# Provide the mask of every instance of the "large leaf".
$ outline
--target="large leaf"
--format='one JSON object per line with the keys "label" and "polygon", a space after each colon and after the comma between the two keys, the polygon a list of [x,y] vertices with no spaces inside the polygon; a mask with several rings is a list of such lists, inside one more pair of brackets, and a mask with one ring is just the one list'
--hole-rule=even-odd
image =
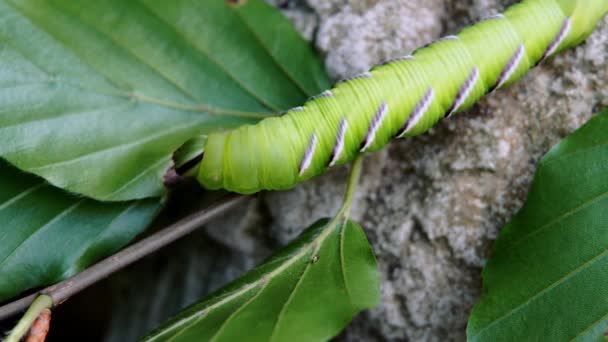
{"label": "large leaf", "polygon": [[77,273],[99,259],[108,255],[127,244],[138,234],[143,231],[155,215],[160,205],[158,200],[146,200],[118,203],[102,203],[68,194],[49,185],[41,179],[23,173],[0,161],[0,301],[7,299],[27,289],[58,282]]}
{"label": "large leaf", "polygon": [[318,221],[298,239],[268,261],[237,281],[183,312],[146,338],[147,341],[283,341],[321,341],[330,339],[343,329],[361,309],[374,307],[379,302],[379,278],[374,255],[361,227],[352,221],[336,219]]}
{"label": "large leaf", "polygon": [[19,168],[41,176],[57,186],[101,200],[123,200],[160,195],[164,190],[161,177],[171,165],[170,154],[189,138],[214,130],[250,123],[301,103],[309,96],[328,86],[327,77],[313,51],[279,12],[260,0],[249,0],[243,5],[231,5],[225,0],[108,0],[86,1],[62,0],[0,0],[0,154]]}
{"label": "large leaf", "polygon": [[484,293],[472,312],[467,331],[470,341],[603,341],[602,334],[608,330],[608,111],[594,118],[586,125],[552,149],[540,163],[527,201],[522,209],[503,230],[494,246],[492,255],[483,273]]}

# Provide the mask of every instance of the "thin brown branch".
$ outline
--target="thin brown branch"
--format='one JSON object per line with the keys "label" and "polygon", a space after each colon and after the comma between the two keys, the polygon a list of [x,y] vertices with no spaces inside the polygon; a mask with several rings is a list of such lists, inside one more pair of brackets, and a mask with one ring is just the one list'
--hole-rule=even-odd
{"label": "thin brown branch", "polygon": [[25,297],[0,307],[0,321],[19,313],[28,308],[39,294],[46,294],[52,298],[54,308],[82,290],[140,259],[192,232],[204,224],[230,210],[249,199],[249,197],[238,195],[229,195],[216,204],[199,212],[193,214],[134,244],[101,261],[77,275],[42,290],[38,293]]}

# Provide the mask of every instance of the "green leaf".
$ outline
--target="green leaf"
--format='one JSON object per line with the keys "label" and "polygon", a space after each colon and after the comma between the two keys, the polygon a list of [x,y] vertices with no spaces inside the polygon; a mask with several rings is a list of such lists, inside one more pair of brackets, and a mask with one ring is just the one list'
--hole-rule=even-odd
{"label": "green leaf", "polygon": [[227,0],[133,0],[74,1],[70,0],[0,0],[0,155],[21,169],[37,174],[57,186],[101,200],[125,200],[161,195],[164,191],[162,177],[171,165],[171,154],[188,139],[212,131],[250,123],[301,103],[309,96],[328,86],[328,80],[314,51],[294,30],[285,17],[262,0],[248,0],[245,5],[229,5]]}
{"label": "green leaf", "polygon": [[523,208],[502,231],[493,248],[492,256],[483,272],[484,293],[472,312],[467,331],[469,341],[603,341],[603,335],[608,328],[608,111],[605,111],[552,149],[540,163],[528,198]]}
{"label": "green leaf", "polygon": [[379,301],[379,277],[374,255],[361,227],[350,220],[338,219],[330,220],[324,219],[316,223],[299,238],[268,261],[240,279],[175,317],[145,339],[149,341],[246,341],[320,341],[330,339],[342,330],[359,311],[376,306]]}
{"label": "green leaf", "polygon": [[185,142],[179,149],[174,152],[173,157],[174,165],[176,169],[186,166],[194,161],[201,156],[204,151],[205,146],[207,139],[207,135],[202,135],[193,138]]}
{"label": "green leaf", "polygon": [[103,203],[71,195],[49,185],[40,178],[25,174],[1,161],[0,163],[0,302],[12,297],[27,289],[55,283],[74,275],[99,259],[108,255],[129,243],[134,237],[143,231],[154,217],[160,207],[159,200],[146,200],[118,203]]}

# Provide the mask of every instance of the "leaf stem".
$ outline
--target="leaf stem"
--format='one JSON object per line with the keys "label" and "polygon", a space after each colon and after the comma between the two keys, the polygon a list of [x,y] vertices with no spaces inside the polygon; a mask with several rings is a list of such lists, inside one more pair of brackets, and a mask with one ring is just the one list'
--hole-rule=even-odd
{"label": "leaf stem", "polygon": [[17,342],[21,340],[29,330],[32,325],[37,318],[43,310],[52,308],[53,304],[53,301],[51,297],[43,294],[38,296],[31,305],[27,311],[9,335],[5,340],[5,342]]}
{"label": "leaf stem", "polygon": [[337,217],[346,218],[350,215],[350,211],[354,197],[356,193],[360,178],[361,177],[364,154],[359,154],[353,161],[346,190],[344,197],[342,206],[337,216]]}
{"label": "leaf stem", "polygon": [[359,154],[353,161],[351,168],[343,201],[341,208],[334,218],[333,218],[314,240],[316,242],[313,250],[313,254],[318,253],[322,243],[331,233],[334,229],[347,221],[349,217],[352,205],[357,189],[362,171],[362,169],[364,154]]}

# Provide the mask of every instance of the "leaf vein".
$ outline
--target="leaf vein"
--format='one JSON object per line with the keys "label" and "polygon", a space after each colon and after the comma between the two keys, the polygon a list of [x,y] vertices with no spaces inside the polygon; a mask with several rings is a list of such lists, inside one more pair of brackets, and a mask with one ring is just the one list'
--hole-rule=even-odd
{"label": "leaf vein", "polygon": [[132,103],[126,102],[127,103],[112,105],[107,107],[103,107],[92,109],[85,109],[81,110],[71,111],[58,112],[57,115],[48,116],[41,118],[36,118],[29,120],[23,120],[12,124],[1,126],[0,124],[0,129],[14,128],[39,123],[47,122],[59,119],[64,119],[83,115],[92,114],[101,114],[105,112],[109,112],[110,110],[127,108],[134,105]]}
{"label": "leaf vein", "polygon": [[80,270],[76,268],[79,262],[89,248],[99,242],[99,240],[103,233],[114,224],[123,216],[138,206],[140,202],[136,201],[130,205],[123,209],[102,229],[98,232],[94,238],[88,239],[89,243],[84,246],[79,253],[79,257],[76,258],[72,264],[72,266],[66,269],[60,277],[62,280],[78,272]]}
{"label": "leaf vein", "polygon": [[604,197],[608,196],[608,191],[603,193],[602,193],[597,196],[592,198],[565,212],[561,215],[530,233],[525,235],[518,240],[514,241],[509,250],[514,250],[516,246],[545,230],[545,229],[554,227],[558,223],[559,223],[566,218],[571,216],[603,199]]}
{"label": "leaf vein", "polygon": [[340,265],[341,273],[344,283],[346,293],[349,300],[350,305],[354,308],[354,306],[351,292],[348,284],[348,280],[346,274],[346,268],[344,252],[344,243],[346,231],[348,226],[347,222],[343,222],[339,234],[340,235],[339,242]]}
{"label": "leaf vein", "polygon": [[287,78],[296,86],[303,96],[309,96],[314,94],[309,94],[301,83],[279,62],[275,56],[257,33],[241,15],[238,10],[236,10],[234,6],[229,6],[232,10],[235,15],[239,20],[248,30],[254,38],[256,42],[266,53],[270,58],[270,59]]}
{"label": "leaf vein", "polygon": [[63,210],[56,215],[50,220],[42,226],[37,229],[33,234],[31,234],[24,240],[15,247],[0,263],[0,269],[2,269],[6,264],[15,254],[19,250],[30,240],[42,232],[47,228],[60,221],[66,216],[68,215],[84,202],[87,200],[82,198],[81,200]]}
{"label": "leaf vein", "polygon": [[70,164],[90,158],[95,155],[104,154],[112,151],[126,149],[139,146],[175,133],[192,126],[193,122],[187,122],[185,124],[173,127],[167,130],[160,131],[156,134],[146,136],[146,137],[129,142],[111,146],[94,151],[90,151],[76,157],[58,161],[57,161],[28,169],[32,171],[38,171],[62,165]]}
{"label": "leaf vein", "polygon": [[[288,298],[283,304],[275,322],[272,329],[269,339],[269,341],[274,341],[276,337],[277,327],[280,326],[282,320],[284,319],[286,310],[293,299],[307,273],[309,271],[311,264],[309,261],[300,275],[298,280],[292,289]],[[314,250],[312,254],[316,253]]]}
{"label": "leaf vein", "polygon": [[573,338],[572,337],[571,341],[577,340],[576,339],[590,330],[595,326],[602,322],[603,320],[608,318],[608,312],[606,312],[606,314],[602,316],[597,320],[593,322],[587,327],[584,329]]}
{"label": "leaf vein", "polygon": [[[77,80],[68,80],[68,82],[54,78],[53,82],[72,86],[79,89],[93,93],[108,96],[131,98],[135,98],[143,102],[178,110],[182,111],[201,112],[209,114],[223,115],[227,115],[246,118],[256,117],[261,118],[265,117],[267,113],[262,113],[227,109],[215,108],[195,99],[191,97],[197,104],[195,106],[191,106],[162,99],[158,99],[131,91],[120,86],[117,81],[106,75],[98,68],[86,61],[79,52],[75,50],[66,43],[43,28],[32,20],[29,21],[39,30],[46,33],[50,38],[63,47],[65,51],[69,51],[75,55],[78,59],[89,67],[91,71],[99,75],[115,88],[116,94],[107,93],[83,84]],[[27,56],[24,52],[13,45],[7,37],[0,35],[4,40],[13,50],[21,55],[50,79],[52,79],[52,73],[43,66]],[[91,25],[86,25],[96,30],[100,35],[108,38],[117,46],[140,61],[144,65],[146,65],[162,77],[163,74],[114,40],[103,33]],[[24,17],[29,17],[13,4],[9,4],[15,11],[20,13]],[[190,94],[184,89],[177,88],[185,95]],[[266,106],[274,112],[278,112],[278,109]],[[164,77],[170,82],[178,86],[173,80]],[[87,24],[81,19],[77,18],[71,15],[85,25]],[[169,23],[163,22],[166,26]],[[150,11],[154,15],[158,15]],[[250,94],[255,97],[255,94]]]}
{"label": "leaf vein", "polygon": [[603,257],[608,256],[608,248],[601,253],[593,257],[575,268],[547,286],[526,300],[499,317],[491,323],[480,330],[472,337],[474,338],[479,336],[486,331],[492,327],[516,313],[524,307],[530,304],[537,299],[541,297],[569,279],[584,269],[592,265],[596,262],[602,259]]}
{"label": "leaf vein", "polygon": [[[72,17],[78,21],[83,25],[89,27],[100,36],[107,39],[120,49],[140,63],[145,66],[161,78],[167,81],[189,99],[196,103],[202,101],[198,99],[175,80],[144,58],[140,56],[113,36],[106,33],[98,26],[82,17],[64,9],[64,13],[70,13]],[[112,83],[116,85],[116,82]]]}
{"label": "leaf vein", "polygon": [[[176,322],[176,323],[165,330],[168,332],[175,329],[181,327],[179,326],[186,325],[178,333],[170,337],[166,342],[172,341],[184,332],[191,326],[195,325],[207,316],[214,308],[230,301],[235,298],[237,298],[244,293],[257,286],[257,282],[253,282],[255,283],[248,284],[228,294],[223,298],[209,307],[203,309],[191,316]],[[154,340],[155,338],[151,339]]]}
{"label": "leaf vein", "polygon": [[213,63],[225,74],[240,86],[244,90],[258,101],[269,109],[274,112],[278,112],[281,110],[276,106],[271,104],[259,96],[241,80],[228,70],[229,69],[207,51],[187,38],[187,35],[176,26],[168,21],[160,15],[153,9],[151,7],[140,0],[136,0],[137,4],[146,9],[170,29],[190,47],[205,57]]}
{"label": "leaf vein", "polygon": [[270,282],[268,279],[249,300],[243,302],[243,304],[239,306],[239,308],[232,312],[227,318],[221,325],[220,327],[213,336],[210,341],[217,341],[217,340],[225,328],[237,315],[237,314],[243,310],[251,303],[260,296]]}
{"label": "leaf vein", "polygon": [[0,211],[1,211],[9,207],[37,190],[46,185],[46,181],[45,183],[44,181],[27,188],[9,199],[6,201],[0,204]]}
{"label": "leaf vein", "polygon": [[109,199],[116,195],[117,194],[123,191],[129,186],[142,177],[148,172],[154,168],[160,165],[165,161],[169,159],[169,157],[165,155],[163,155],[160,159],[144,169],[136,175],[132,177],[129,181],[126,182],[118,188],[110,193],[104,196],[105,199]]}

